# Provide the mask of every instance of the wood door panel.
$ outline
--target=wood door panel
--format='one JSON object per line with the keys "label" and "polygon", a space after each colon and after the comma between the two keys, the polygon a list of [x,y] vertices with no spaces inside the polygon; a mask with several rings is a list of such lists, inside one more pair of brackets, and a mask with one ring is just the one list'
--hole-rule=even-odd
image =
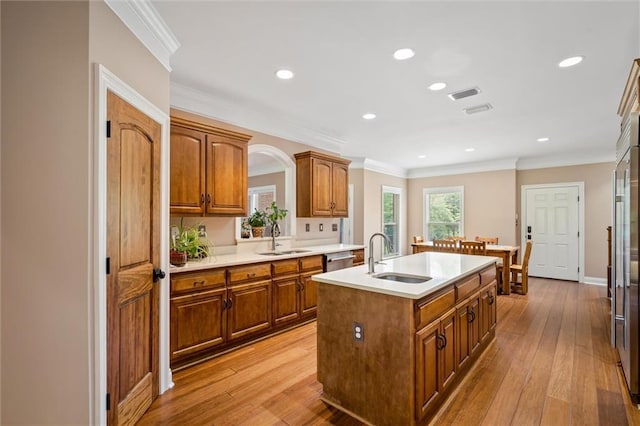
{"label": "wood door panel", "polygon": [[107,276],[107,386],[112,401],[118,406],[107,413],[107,423],[112,426],[135,423],[158,394],[158,329],[159,291],[152,283],[154,267],[159,267],[160,227],[160,158],[161,126],[157,123],[109,91],[107,97],[107,117],[111,125],[111,134],[107,140],[107,236],[106,251],[110,261],[110,272]]}
{"label": "wood door panel", "polygon": [[438,341],[440,322],[435,320],[435,322],[416,332],[416,414],[417,418],[423,418],[428,411],[432,402],[439,396],[438,387],[440,370],[438,366]]}
{"label": "wood door panel", "polygon": [[335,217],[348,217],[348,166],[336,163],[333,163],[332,170],[332,192],[333,210],[332,215]]}
{"label": "wood door panel", "polygon": [[457,366],[455,354],[455,350],[456,314],[455,309],[452,309],[451,311],[443,316],[441,320],[441,331],[446,340],[445,339],[446,344],[440,353],[440,365],[441,371],[439,385],[442,392],[453,380],[457,370]]}
{"label": "wood door panel", "polygon": [[[317,311],[318,291],[318,283],[312,280],[313,273],[301,275],[300,279],[302,284],[301,306],[302,314],[305,315],[309,315],[314,313]],[[323,271],[319,271],[315,273],[320,273]]]}
{"label": "wood door panel", "polygon": [[207,135],[207,204],[206,208],[208,213],[246,215],[247,189],[247,153],[246,144],[232,142],[220,136],[212,135]]}
{"label": "wood door panel", "polygon": [[271,324],[271,280],[254,283],[234,286],[229,288],[229,298],[231,305],[226,312],[228,316],[227,321],[228,331],[227,335],[230,340],[240,338],[250,334],[270,328]]}
{"label": "wood door panel", "polygon": [[332,198],[331,182],[332,174],[332,163],[329,161],[313,158],[312,159],[312,216],[331,216],[332,212],[331,208]]}
{"label": "wood door panel", "polygon": [[273,281],[273,307],[274,325],[276,325],[290,321],[297,320],[300,316],[300,284],[297,276],[291,278],[276,280]]}
{"label": "wood door panel", "polygon": [[458,368],[462,367],[470,358],[471,350],[469,343],[470,342],[468,320],[469,316],[467,303],[457,309],[456,338],[455,340],[456,344],[456,355]]}
{"label": "wood door panel", "polygon": [[205,176],[205,134],[199,131],[173,125],[171,129],[170,168],[170,203],[171,213],[181,214],[204,214]]}

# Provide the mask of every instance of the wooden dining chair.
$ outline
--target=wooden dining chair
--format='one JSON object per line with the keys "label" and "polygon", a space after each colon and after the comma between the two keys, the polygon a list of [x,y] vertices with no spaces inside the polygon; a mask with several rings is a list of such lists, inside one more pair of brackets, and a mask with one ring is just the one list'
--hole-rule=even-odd
{"label": "wooden dining chair", "polygon": [[457,252],[459,251],[457,241],[446,239],[448,240],[433,240],[433,244],[434,248],[436,251],[447,252]]}
{"label": "wooden dining chair", "polygon": [[475,241],[480,242],[486,242],[486,244],[496,245],[500,244],[498,242],[498,237],[486,237],[476,236],[475,239]]}
{"label": "wooden dining chair", "polygon": [[424,237],[422,236],[413,236],[413,242],[416,243],[423,243],[424,241]]}
{"label": "wooden dining chair", "polygon": [[486,242],[466,241],[459,241],[459,247],[460,253],[464,254],[477,255],[486,255],[487,252],[486,247]]}
{"label": "wooden dining chair", "polygon": [[[521,294],[526,295],[528,291],[528,265],[532,249],[533,242],[529,239],[526,244],[524,255],[521,264],[515,264],[510,266],[510,271],[515,277],[515,281],[512,276],[511,286],[512,290],[519,290]],[[521,275],[521,279],[520,282],[517,282],[518,275]]]}

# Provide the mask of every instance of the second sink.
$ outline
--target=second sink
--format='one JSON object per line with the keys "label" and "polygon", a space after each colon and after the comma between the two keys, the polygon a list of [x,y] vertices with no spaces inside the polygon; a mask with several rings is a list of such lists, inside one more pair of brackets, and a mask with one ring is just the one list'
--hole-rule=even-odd
{"label": "second sink", "polygon": [[371,276],[375,278],[388,280],[400,282],[405,283],[411,283],[416,284],[423,283],[431,279],[432,277],[407,274],[394,272],[384,272]]}

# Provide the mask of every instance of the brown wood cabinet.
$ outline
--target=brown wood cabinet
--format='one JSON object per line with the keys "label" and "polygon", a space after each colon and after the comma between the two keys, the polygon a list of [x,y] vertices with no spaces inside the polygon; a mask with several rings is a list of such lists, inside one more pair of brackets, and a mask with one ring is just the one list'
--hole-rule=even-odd
{"label": "brown wood cabinet", "polygon": [[271,327],[271,280],[269,279],[230,286],[228,289],[227,323],[228,327],[228,339],[231,340],[242,338],[255,333],[267,330]]}
{"label": "brown wood cabinet", "polygon": [[358,250],[353,250],[354,257],[353,262],[353,266],[365,265],[364,264],[364,249],[356,249]]}
{"label": "brown wood cabinet", "polygon": [[217,215],[240,216],[246,215],[248,166],[247,162],[248,142],[251,136],[210,126],[181,118],[171,117],[170,178],[170,210],[171,214],[192,215]]}
{"label": "brown wood cabinet", "polygon": [[476,293],[466,302],[458,306],[456,310],[457,314],[457,332],[456,349],[457,363],[458,367],[464,366],[470,359],[472,355],[477,349],[480,343],[480,327],[479,325],[481,321],[479,304],[480,294]]}
{"label": "brown wood cabinet", "polygon": [[318,255],[276,262],[271,265],[274,273],[273,286],[274,326],[314,315],[317,309],[317,283],[310,278],[315,274],[322,273],[322,256]]}
{"label": "brown wood cabinet", "polygon": [[348,167],[351,161],[340,158],[312,151],[295,154],[296,162],[297,188],[297,217],[348,217]]}
{"label": "brown wood cabinet", "polygon": [[496,329],[497,309],[496,298],[497,292],[496,283],[483,288],[480,294],[480,320],[479,324],[480,328],[480,339],[481,343],[490,337],[490,333]]}

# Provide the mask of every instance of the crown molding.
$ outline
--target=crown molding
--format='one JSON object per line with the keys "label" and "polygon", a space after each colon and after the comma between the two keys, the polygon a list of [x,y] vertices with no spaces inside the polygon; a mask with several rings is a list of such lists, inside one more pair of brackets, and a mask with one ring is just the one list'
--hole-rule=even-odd
{"label": "crown molding", "polygon": [[361,157],[346,157],[351,161],[350,168],[357,169],[362,169],[402,178],[408,178],[407,170],[403,168],[390,165],[379,161]]}
{"label": "crown molding", "polygon": [[518,159],[517,166],[517,170],[539,169],[544,168],[570,166],[608,162],[615,162],[615,148],[608,150],[604,149],[596,151],[579,152],[571,153],[559,154],[552,156],[538,157],[522,158]]}
{"label": "crown molding", "polygon": [[180,44],[176,37],[149,0],[103,0],[111,9],[140,41],[167,70],[171,72],[170,62],[170,58],[180,46]]}
{"label": "crown molding", "polygon": [[505,159],[468,163],[454,164],[432,167],[414,169],[410,170],[407,177],[410,178],[418,178],[442,176],[483,172],[503,170],[515,170],[516,168],[517,158],[509,158]]}
{"label": "crown molding", "polygon": [[303,123],[294,121],[272,110],[258,107],[249,101],[229,100],[222,95],[217,96],[203,92],[181,84],[172,82],[170,94],[171,106],[178,109],[204,116],[255,131],[282,138],[339,154],[346,143],[344,140],[311,128]]}

